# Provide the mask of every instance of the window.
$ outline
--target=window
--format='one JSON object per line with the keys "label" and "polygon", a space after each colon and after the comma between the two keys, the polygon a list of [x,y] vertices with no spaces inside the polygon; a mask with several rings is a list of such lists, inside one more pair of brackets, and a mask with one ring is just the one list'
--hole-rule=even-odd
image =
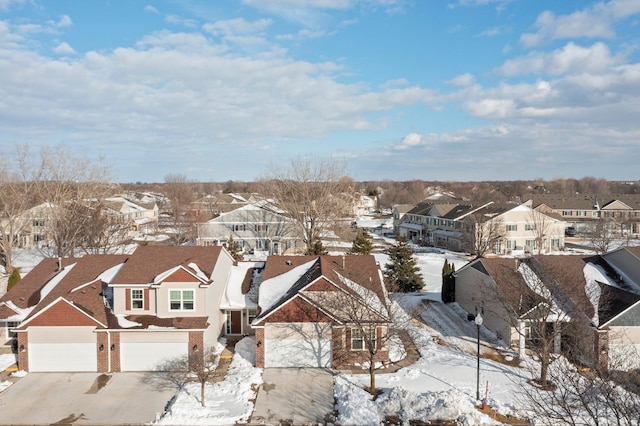
{"label": "window", "polygon": [[248,309],[248,322],[250,325],[255,318],[257,313],[257,310],[255,309]]}
{"label": "window", "polygon": [[586,211],[577,211],[577,216],[586,217],[587,213]]}
{"label": "window", "polygon": [[260,231],[264,232],[268,230],[268,225],[266,224],[256,224],[254,225],[255,231],[261,232]]}
{"label": "window", "polygon": [[194,290],[170,290],[170,310],[194,310]]}
{"label": "window", "polygon": [[534,224],[525,224],[525,231],[531,231],[536,230],[536,225]]}
{"label": "window", "polygon": [[245,231],[245,225],[243,224],[237,224],[233,225],[233,231]]}
{"label": "window", "polygon": [[572,216],[572,213],[574,212],[570,211],[566,211],[566,210],[562,212],[562,215],[565,216]]}
{"label": "window", "polygon": [[131,291],[131,309],[144,309],[144,307],[143,290],[139,289],[137,290],[135,289]]}
{"label": "window", "polygon": [[[360,328],[352,327],[351,330],[351,350],[367,350],[367,343],[370,343],[374,348],[376,344],[376,327],[365,327],[361,330]],[[366,341],[369,340],[369,342]]]}
{"label": "window", "polygon": [[506,243],[506,248],[511,250],[516,249],[516,240],[507,240]]}
{"label": "window", "polygon": [[513,224],[511,225],[506,225],[506,231],[508,232],[513,231],[517,231],[517,224]]}
{"label": "window", "polygon": [[531,249],[536,249],[536,241],[534,240],[526,240],[525,242],[525,246]]}
{"label": "window", "polygon": [[45,226],[44,219],[34,219],[32,225],[34,227],[43,227]]}
{"label": "window", "polygon": [[551,247],[552,247],[556,248],[560,246],[560,240],[556,238],[552,238],[554,239],[551,239]]}

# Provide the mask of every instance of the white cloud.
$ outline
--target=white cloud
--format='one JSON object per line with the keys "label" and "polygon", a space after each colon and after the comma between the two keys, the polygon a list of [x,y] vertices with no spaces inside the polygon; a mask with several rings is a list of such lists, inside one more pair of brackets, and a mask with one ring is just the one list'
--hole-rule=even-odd
{"label": "white cloud", "polygon": [[58,44],[54,50],[55,53],[61,55],[72,55],[76,53],[74,49],[67,43],[65,42],[61,42],[63,43]]}
{"label": "white cloud", "polygon": [[534,25],[538,30],[534,33],[526,33],[521,36],[520,41],[525,47],[533,47],[551,41],[559,39],[584,37],[591,38],[613,38],[614,32],[611,27],[614,22],[636,14],[640,13],[640,2],[636,0],[612,0],[606,3],[602,2],[571,14],[556,16],[553,12],[545,11],[538,16]]}
{"label": "white cloud", "polygon": [[166,22],[171,24],[183,26],[190,28],[194,28],[197,26],[197,22],[195,20],[191,19],[186,19],[176,15],[169,14],[164,17]]}
{"label": "white cloud", "polygon": [[509,77],[518,75],[533,74],[560,75],[568,73],[601,73],[606,72],[613,66],[622,63],[624,58],[613,56],[606,45],[600,42],[596,43],[589,47],[582,47],[571,42],[564,46],[549,53],[543,52],[532,52],[525,56],[507,61],[495,71],[500,74]]}
{"label": "white cloud", "polygon": [[468,73],[467,73],[460,75],[448,81],[447,80],[447,84],[457,87],[465,87],[473,85],[475,82],[475,78],[472,74]]}
{"label": "white cloud", "polygon": [[155,7],[149,4],[144,7],[144,11],[156,14],[160,14],[159,10]]}
{"label": "white cloud", "polygon": [[252,22],[248,21],[243,18],[238,18],[229,20],[219,21],[212,23],[208,23],[203,26],[203,29],[211,34],[224,36],[247,35],[261,33],[274,23],[271,19],[260,19]]}
{"label": "white cloud", "polygon": [[26,3],[26,0],[0,0],[0,10],[7,11],[11,5],[16,4],[22,4]]}

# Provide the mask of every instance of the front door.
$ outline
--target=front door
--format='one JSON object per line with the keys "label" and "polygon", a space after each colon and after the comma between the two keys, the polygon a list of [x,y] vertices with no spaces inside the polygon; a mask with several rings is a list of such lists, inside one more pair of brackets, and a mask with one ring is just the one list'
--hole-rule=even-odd
{"label": "front door", "polygon": [[242,311],[227,311],[227,334],[242,334]]}

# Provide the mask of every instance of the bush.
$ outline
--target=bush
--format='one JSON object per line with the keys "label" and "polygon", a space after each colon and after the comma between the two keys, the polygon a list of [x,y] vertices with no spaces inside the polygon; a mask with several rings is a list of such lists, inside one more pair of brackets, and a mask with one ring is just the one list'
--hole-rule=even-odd
{"label": "bush", "polygon": [[18,268],[14,268],[11,273],[8,279],[7,292],[21,280],[21,276]]}

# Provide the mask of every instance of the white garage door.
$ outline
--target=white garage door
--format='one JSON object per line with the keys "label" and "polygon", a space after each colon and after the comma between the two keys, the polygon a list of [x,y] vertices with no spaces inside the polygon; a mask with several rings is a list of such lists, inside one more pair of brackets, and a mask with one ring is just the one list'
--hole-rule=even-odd
{"label": "white garage door", "polygon": [[156,332],[152,333],[120,333],[120,342],[121,350],[120,355],[121,371],[151,371],[158,370],[167,360],[188,355],[188,332]]}
{"label": "white garage door", "polygon": [[331,345],[331,327],[329,323],[272,323],[265,326],[265,367],[331,367],[332,358]]}
{"label": "white garage door", "polygon": [[97,372],[97,357],[96,334],[92,332],[96,327],[30,327],[28,333],[29,342],[28,346],[29,370],[33,372],[52,372],[61,371],[84,372]]}

